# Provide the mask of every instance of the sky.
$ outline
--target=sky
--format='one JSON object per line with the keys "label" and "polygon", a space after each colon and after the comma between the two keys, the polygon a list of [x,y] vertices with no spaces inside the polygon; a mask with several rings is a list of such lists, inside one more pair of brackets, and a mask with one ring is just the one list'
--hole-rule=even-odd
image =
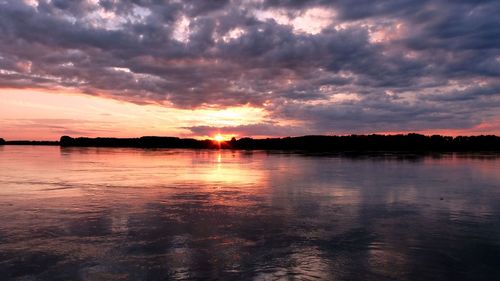
{"label": "sky", "polygon": [[108,0],[66,1],[60,0],[0,0],[0,138],[11,139],[56,140],[62,135],[81,136],[135,137],[149,135],[209,138],[219,133],[227,137],[269,137],[320,134],[418,133],[456,135],[500,134],[500,0],[399,0],[384,1],[364,0],[229,0],[179,1],[141,0],[120,1]]}

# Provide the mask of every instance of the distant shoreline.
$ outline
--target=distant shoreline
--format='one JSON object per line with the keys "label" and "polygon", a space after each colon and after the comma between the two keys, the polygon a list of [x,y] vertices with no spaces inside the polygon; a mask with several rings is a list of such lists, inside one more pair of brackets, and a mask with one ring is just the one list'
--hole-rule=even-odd
{"label": "distant shoreline", "polygon": [[26,145],[45,146],[59,146],[61,142],[57,141],[28,141],[22,140],[20,141],[6,141],[2,143],[0,141],[0,145]]}
{"label": "distant shoreline", "polygon": [[5,141],[0,138],[0,145],[36,145],[70,147],[122,147],[145,148],[183,148],[206,149],[230,149],[253,150],[295,150],[319,152],[380,152],[384,151],[391,152],[463,152],[486,151],[500,151],[500,137],[495,135],[463,136],[452,137],[436,135],[428,136],[413,133],[402,135],[365,135],[327,136],[323,135],[261,139],[243,138],[219,142],[212,140],[198,140],[190,138],[166,137],[149,136],[137,138],[74,138],[67,136],[61,137],[59,141]]}

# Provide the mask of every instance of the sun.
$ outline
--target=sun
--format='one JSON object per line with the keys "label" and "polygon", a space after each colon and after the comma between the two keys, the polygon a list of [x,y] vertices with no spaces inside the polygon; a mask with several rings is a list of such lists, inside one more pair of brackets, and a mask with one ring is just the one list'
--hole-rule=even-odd
{"label": "sun", "polygon": [[221,142],[225,139],[224,138],[221,134],[217,134],[214,136],[214,140],[220,143]]}

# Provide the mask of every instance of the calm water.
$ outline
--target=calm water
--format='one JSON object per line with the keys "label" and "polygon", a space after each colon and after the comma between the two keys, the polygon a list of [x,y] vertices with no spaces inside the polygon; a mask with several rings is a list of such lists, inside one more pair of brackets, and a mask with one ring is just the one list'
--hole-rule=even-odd
{"label": "calm water", "polygon": [[355,158],[257,152],[190,150],[157,150],[0,146],[0,280],[174,280],[178,279],[327,280],[500,280],[500,158],[488,155],[468,157],[458,155],[418,158],[373,157]]}

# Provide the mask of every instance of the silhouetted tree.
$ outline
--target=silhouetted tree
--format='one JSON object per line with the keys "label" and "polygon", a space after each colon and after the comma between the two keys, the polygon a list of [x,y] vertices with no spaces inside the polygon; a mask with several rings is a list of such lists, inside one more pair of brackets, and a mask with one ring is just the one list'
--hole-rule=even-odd
{"label": "silhouetted tree", "polygon": [[0,138],[0,145],[4,145],[5,144],[5,140],[2,138]]}

